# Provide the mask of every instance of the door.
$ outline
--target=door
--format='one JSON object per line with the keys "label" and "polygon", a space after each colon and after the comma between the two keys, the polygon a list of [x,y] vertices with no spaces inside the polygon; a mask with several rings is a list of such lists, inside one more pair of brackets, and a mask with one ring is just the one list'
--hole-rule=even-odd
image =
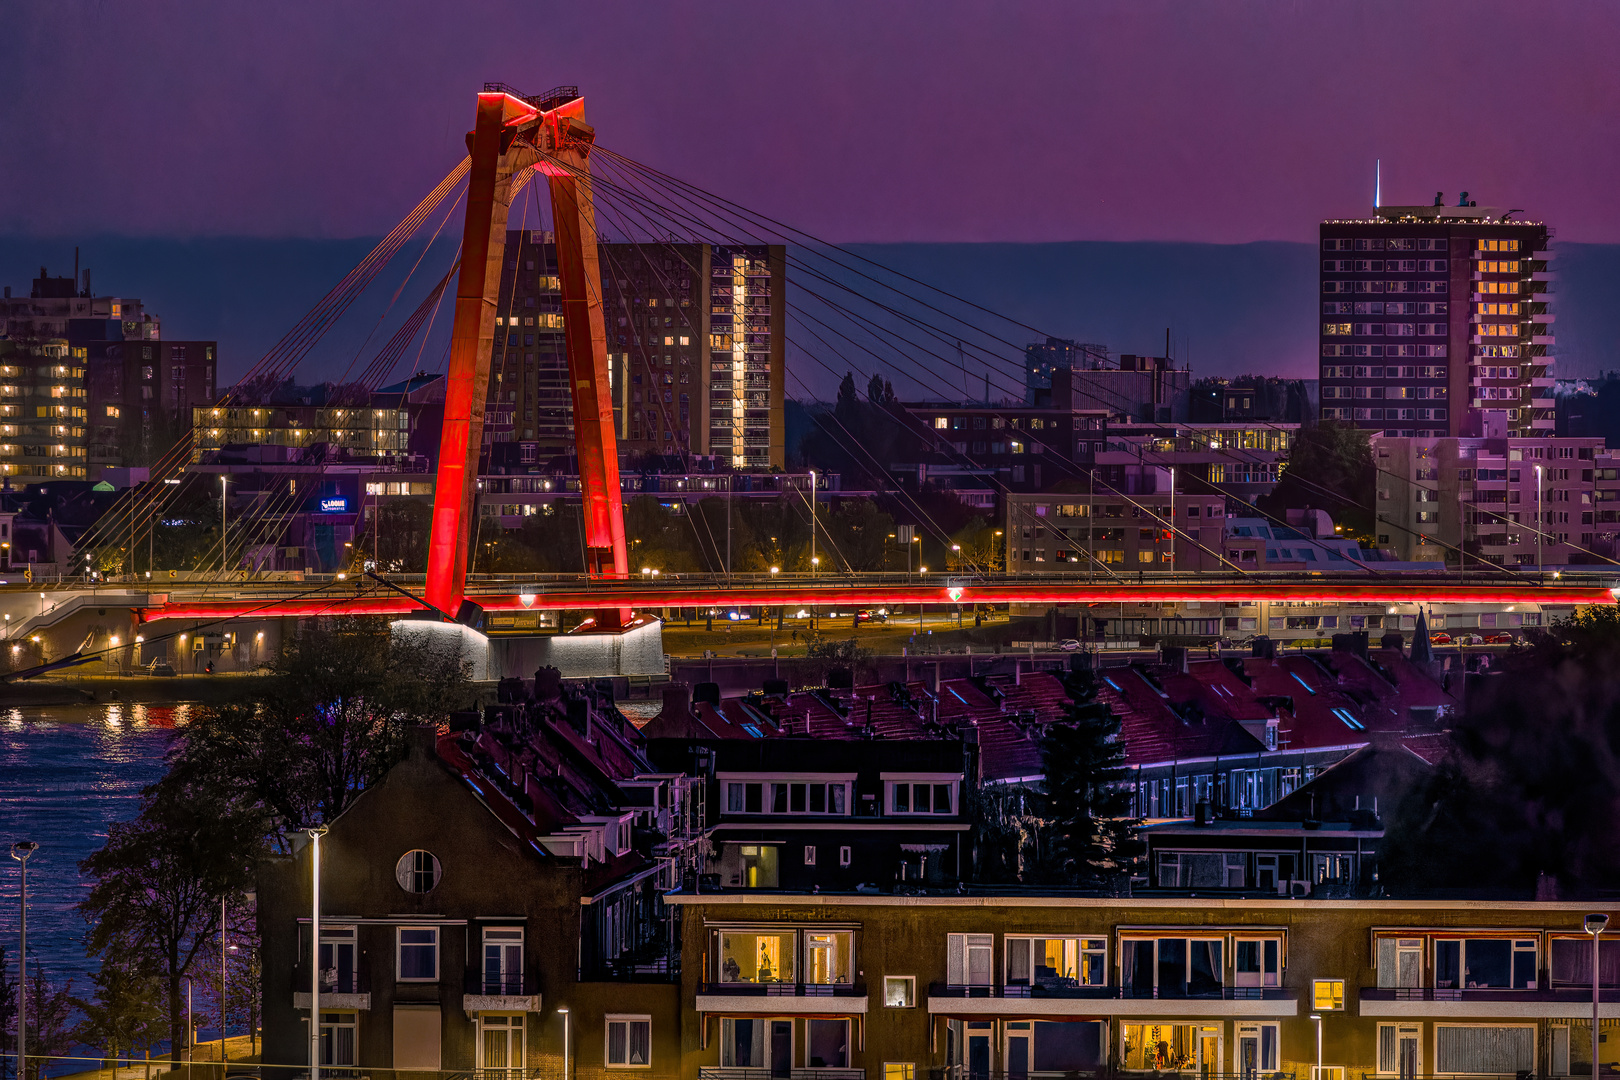
{"label": "door", "polygon": [[1009,1022],[1007,1026],[1005,1064],[1006,1080],[1028,1080],[1031,1057],[1031,1046],[1032,1026],[1029,1021]]}
{"label": "door", "polygon": [[483,994],[516,996],[522,994],[523,970],[523,929],[485,929],[484,934],[484,965]]}
{"label": "door", "polygon": [[1259,1066],[1259,1040],[1258,1033],[1243,1031],[1238,1038],[1238,1067],[1241,1080],[1256,1080]]}
{"label": "door", "polygon": [[1198,1063],[1199,1075],[1206,1080],[1211,1077],[1220,1075],[1220,1040],[1218,1028],[1204,1027],[1199,1029],[1199,1059]]}
{"label": "door", "polygon": [[770,1027],[770,1066],[772,1080],[785,1080],[792,1074],[793,1020],[772,1020]]}
{"label": "door", "polygon": [[967,1041],[967,1063],[969,1080],[988,1080],[991,1068],[991,1025],[984,1023],[974,1023],[969,1026]]}
{"label": "door", "polygon": [[1419,988],[1422,984],[1422,939],[1399,939],[1397,945],[1396,986],[1403,988]]}
{"label": "door", "polygon": [[523,1015],[493,1016],[480,1016],[480,1047],[482,1080],[519,1080],[524,1070],[524,1042]]}

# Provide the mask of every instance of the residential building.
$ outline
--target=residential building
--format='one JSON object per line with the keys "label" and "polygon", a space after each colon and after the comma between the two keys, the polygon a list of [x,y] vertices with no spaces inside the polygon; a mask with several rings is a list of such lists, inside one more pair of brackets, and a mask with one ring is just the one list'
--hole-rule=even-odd
{"label": "residential building", "polygon": [[1480,435],[1480,411],[1503,410],[1509,437],[1551,435],[1554,425],[1551,348],[1554,338],[1548,302],[1551,231],[1545,224],[1510,220],[1511,210],[1477,206],[1464,195],[1456,207],[1444,206],[1438,193],[1433,206],[1378,206],[1369,218],[1325,221],[1320,226],[1321,417],[1393,437],[1434,438]]}
{"label": "residential building", "polygon": [[[785,249],[780,246],[732,247],[703,244],[602,243],[598,249],[613,398],[621,453],[719,457],[734,469],[782,469],[785,458]],[[485,433],[485,446],[507,441],[533,443],[541,461],[571,454],[573,432],[554,238],[547,231],[509,230],[497,315]]]}
{"label": "residential building", "polygon": [[334,1070],[427,1070],[512,1078],[532,1076],[568,1057],[584,1076],[622,1065],[674,1076],[679,1044],[677,1001],[679,913],[665,907],[659,893],[680,884],[681,865],[702,827],[692,781],[653,772],[634,729],[600,696],[563,690],[558,698],[496,707],[483,717],[460,718],[457,733],[413,732],[407,757],[338,816],[323,839],[318,973],[311,971],[310,844],[301,840],[293,855],[271,857],[259,869],[258,914],[262,946],[264,1061],[279,1064],[308,1064],[312,977],[318,974],[321,1065]]}
{"label": "residential building", "polygon": [[1399,647],[1369,647],[1367,631],[1334,635],[1332,650],[1278,653],[1269,641],[1259,642],[1252,656],[1197,660],[1187,648],[1168,649],[1165,662],[1101,667],[1099,696],[1119,717],[1136,799],[1136,813],[1144,819],[1246,818],[1287,798],[1322,771],[1376,740],[1400,739],[1432,734],[1460,707],[1460,698],[1442,685],[1443,674],[1404,655]]}
{"label": "residential building", "polygon": [[211,341],[163,341],[158,318],[145,312],[139,299],[91,296],[87,273],[81,290],[76,278],[50,277],[43,268],[28,299],[12,299],[9,287],[1,304],[8,346],[0,367],[0,475],[23,479],[99,479],[104,468],[146,465],[166,451],[189,426],[192,408],[215,402],[216,343]]}
{"label": "residential building", "polygon": [[1324,510],[1287,510],[1283,523],[1255,516],[1231,517],[1226,522],[1226,556],[1230,564],[1244,570],[1294,570],[1335,573],[1359,572],[1380,573],[1443,570],[1445,563],[1438,558],[1421,563],[1399,560],[1392,548],[1362,548],[1354,538],[1344,536],[1342,526],[1336,526]]}
{"label": "residential building", "polygon": [[[1048,336],[1044,343],[1030,343],[1025,350],[1025,404],[1035,404],[1038,390],[1050,390],[1052,373],[1058,370],[1103,370],[1109,365],[1109,354],[1106,345],[1083,343]],[[989,405],[989,395],[987,390],[985,403]]]}
{"label": "residential building", "polygon": [[[891,471],[966,493],[983,493],[976,505],[991,505],[999,492],[1036,493],[1094,473],[1100,484],[1121,487],[1129,474],[1148,466],[1174,467],[1182,481],[1203,491],[1219,491],[1245,503],[1273,488],[1299,425],[1263,421],[1201,424],[1140,417],[1141,411],[1156,412],[1151,400],[1154,383],[1186,372],[1133,370],[1092,372],[1057,369],[1052,373],[1052,390],[1039,393],[1037,405],[917,402],[897,407],[896,416],[915,436],[916,461],[892,463]],[[1137,378],[1149,399],[1145,408],[1123,410],[1099,405],[1075,381],[1093,375]]]}
{"label": "residential building", "polygon": [[[1104,1075],[1391,1077],[1591,1075],[1591,939],[1582,926],[1590,905],[1514,899],[1453,901],[1273,899],[1235,904],[1225,898],[1188,897],[1127,898],[1018,894],[900,896],[677,894],[666,899],[683,910],[682,1075],[703,1079],[744,1068],[793,1077],[831,1068],[853,1077]],[[1604,985],[1616,982],[1606,955],[1597,966]],[[1605,1067],[1620,1052],[1600,1041]]]}
{"label": "residential building", "polygon": [[1004,497],[1007,573],[1081,573],[1106,580],[1142,570],[1218,570],[1225,567],[1222,550],[1227,500],[1221,493],[1171,493],[1172,470],[1155,466],[1132,469],[1122,485],[1075,494],[1010,494]]}
{"label": "residential building", "polygon": [[1377,542],[1406,559],[1430,561],[1471,569],[1487,563],[1521,570],[1604,562],[1597,551],[1595,458],[1605,452],[1602,438],[1500,437],[1485,438],[1374,438],[1374,458],[1377,469]]}

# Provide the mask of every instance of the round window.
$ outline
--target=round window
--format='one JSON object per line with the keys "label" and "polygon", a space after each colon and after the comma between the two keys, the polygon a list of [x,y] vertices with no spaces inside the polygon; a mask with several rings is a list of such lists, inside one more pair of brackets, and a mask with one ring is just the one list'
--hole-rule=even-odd
{"label": "round window", "polygon": [[410,893],[424,894],[432,890],[438,883],[441,873],[439,860],[431,853],[425,850],[418,849],[406,852],[399,860],[396,866],[396,879],[401,888]]}

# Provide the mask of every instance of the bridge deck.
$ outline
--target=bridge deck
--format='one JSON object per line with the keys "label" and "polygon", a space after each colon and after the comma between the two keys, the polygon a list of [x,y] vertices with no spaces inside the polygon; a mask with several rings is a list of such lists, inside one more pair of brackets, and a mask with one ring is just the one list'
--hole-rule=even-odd
{"label": "bridge deck", "polygon": [[[832,608],[930,604],[1092,604],[1294,602],[1401,604],[1483,604],[1606,605],[1615,603],[1613,575],[1572,575],[1543,581],[1466,578],[1455,575],[1366,575],[1218,576],[1185,574],[1145,576],[1140,580],[1090,582],[1068,575],[905,580],[904,576],[884,575],[783,579],[764,576],[687,575],[623,580],[586,580],[577,576],[471,581],[466,596],[488,611],[585,610],[616,606],[639,608],[792,606]],[[179,585],[139,606],[146,619],[343,614],[396,615],[424,609],[402,596],[379,590],[369,582],[331,581]]]}

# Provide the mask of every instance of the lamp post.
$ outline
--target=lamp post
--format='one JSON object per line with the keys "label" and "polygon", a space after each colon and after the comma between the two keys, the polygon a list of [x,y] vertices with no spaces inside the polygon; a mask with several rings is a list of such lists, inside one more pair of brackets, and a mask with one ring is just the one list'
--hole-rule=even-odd
{"label": "lamp post", "polygon": [[[1592,1078],[1596,1080],[1599,1074],[1599,1025],[1600,979],[1599,968],[1600,950],[1599,946],[1600,936],[1608,923],[1608,915],[1600,913],[1586,915],[1584,922],[1584,929],[1593,936],[1592,962],[1592,1023],[1591,1032]],[[1538,476],[1541,469],[1537,466]]]}
{"label": "lamp post", "polygon": [[812,555],[811,562],[813,576],[818,561],[816,557],[816,503],[817,495],[815,470],[811,469],[809,473],[811,491],[810,496],[810,501],[812,520],[812,532],[811,541]]}
{"label": "lamp post", "polygon": [[223,473],[220,475],[221,487],[221,515],[222,531],[221,535],[222,553],[222,574],[228,573],[227,506],[227,474]]}
{"label": "lamp post", "polygon": [[319,992],[320,988],[320,940],[319,936],[320,914],[320,838],[328,831],[326,826],[317,826],[304,830],[312,842],[312,904],[311,965],[310,988],[311,994],[310,1017],[310,1080],[319,1080],[320,1056]]}
{"label": "lamp post", "polygon": [[565,1007],[559,1007],[556,1012],[562,1016],[563,1022],[563,1061],[562,1080],[569,1080],[569,1053],[570,1049],[569,1040],[569,1009]]}
{"label": "lamp post", "polygon": [[27,865],[29,858],[38,850],[39,844],[31,841],[19,841],[11,846],[11,857],[19,862],[21,867],[20,898],[21,915],[20,924],[20,945],[18,957],[17,1032],[17,1080],[25,1080],[27,988],[26,977],[27,947]]}
{"label": "lamp post", "polygon": [[1176,521],[1175,508],[1175,469],[1172,465],[1169,469],[1170,523],[1169,535],[1170,551],[1170,569],[1173,575],[1176,569],[1175,556]]}
{"label": "lamp post", "polygon": [[1534,470],[1536,481],[1536,522],[1537,558],[1538,576],[1544,572],[1543,561],[1543,534],[1542,529],[1544,521],[1542,487],[1542,465],[1535,465]]}
{"label": "lamp post", "polygon": [[1318,1013],[1311,1013],[1309,1019],[1315,1023],[1316,1047],[1316,1063],[1314,1080],[1321,1080],[1323,1055],[1323,1045],[1322,1016]]}

